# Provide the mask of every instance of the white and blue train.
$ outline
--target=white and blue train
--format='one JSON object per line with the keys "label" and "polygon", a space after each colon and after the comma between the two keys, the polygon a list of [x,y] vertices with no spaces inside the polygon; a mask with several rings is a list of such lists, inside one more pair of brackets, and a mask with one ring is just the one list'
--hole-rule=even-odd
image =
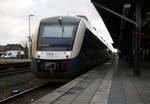
{"label": "white and blue train", "polygon": [[41,20],[39,26],[37,33],[34,36],[32,42],[32,70],[35,76],[39,77],[40,78],[48,78],[56,80],[59,79],[69,79],[81,74],[82,73],[95,66],[109,59],[110,58],[109,56],[108,47],[94,35],[96,32],[96,28],[95,30],[84,16],[58,16],[56,17],[52,17]]}

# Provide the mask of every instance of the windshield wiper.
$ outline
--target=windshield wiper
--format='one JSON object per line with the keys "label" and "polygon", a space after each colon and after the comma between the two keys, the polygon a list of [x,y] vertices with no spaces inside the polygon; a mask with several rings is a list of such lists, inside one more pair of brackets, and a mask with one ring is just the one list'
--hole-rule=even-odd
{"label": "windshield wiper", "polygon": [[62,29],[62,36],[63,38],[64,28],[63,21],[62,17],[58,17],[60,18],[58,20],[60,25]]}

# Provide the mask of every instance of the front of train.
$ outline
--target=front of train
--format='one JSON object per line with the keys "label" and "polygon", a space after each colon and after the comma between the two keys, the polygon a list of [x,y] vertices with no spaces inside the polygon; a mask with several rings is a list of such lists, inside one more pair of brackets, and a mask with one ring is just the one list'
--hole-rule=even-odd
{"label": "front of train", "polygon": [[[80,23],[80,18],[68,17],[50,17],[52,18],[42,19],[39,25],[39,28],[35,37],[33,37],[32,54],[32,70],[35,75],[40,78],[44,78],[61,79],[69,78],[75,76],[76,73],[77,75],[77,69],[79,69],[80,65],[79,59],[78,55],[82,44],[81,39],[79,43],[78,41],[80,40],[75,39],[80,37],[76,35],[80,32],[78,32],[78,28]],[[76,41],[76,45],[75,43]]]}

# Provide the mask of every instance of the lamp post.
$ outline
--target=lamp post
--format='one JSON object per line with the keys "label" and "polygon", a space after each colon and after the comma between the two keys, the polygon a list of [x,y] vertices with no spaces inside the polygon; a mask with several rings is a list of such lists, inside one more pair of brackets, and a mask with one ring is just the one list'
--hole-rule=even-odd
{"label": "lamp post", "polygon": [[31,47],[32,43],[30,30],[30,18],[35,15],[31,14],[29,16],[29,45],[28,54],[28,58],[31,58],[31,51],[32,45]]}

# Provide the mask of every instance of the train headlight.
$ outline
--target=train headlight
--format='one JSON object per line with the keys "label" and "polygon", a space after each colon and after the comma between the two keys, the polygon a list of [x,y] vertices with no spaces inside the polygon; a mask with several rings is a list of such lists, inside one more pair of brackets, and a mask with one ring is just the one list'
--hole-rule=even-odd
{"label": "train headlight", "polygon": [[37,52],[38,56],[42,55],[41,54],[41,52]]}
{"label": "train headlight", "polygon": [[72,54],[69,52],[67,52],[66,55],[69,56]]}
{"label": "train headlight", "polygon": [[41,52],[37,52],[38,59],[39,57],[40,59]]}
{"label": "train headlight", "polygon": [[72,53],[68,52],[66,54],[66,58],[69,58],[71,54]]}

